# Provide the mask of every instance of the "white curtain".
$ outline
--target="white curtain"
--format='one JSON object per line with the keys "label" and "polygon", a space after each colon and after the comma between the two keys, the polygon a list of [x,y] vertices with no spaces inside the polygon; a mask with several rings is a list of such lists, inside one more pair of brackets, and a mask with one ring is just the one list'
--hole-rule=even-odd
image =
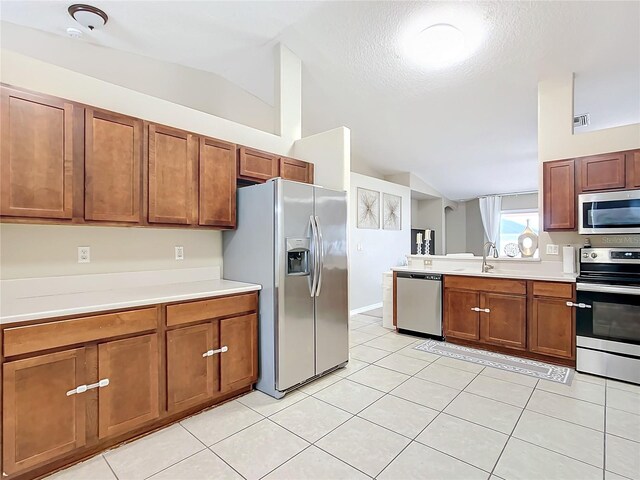
{"label": "white curtain", "polygon": [[[501,214],[502,196],[496,196],[479,197],[479,205],[485,233],[487,240],[497,245],[499,239],[500,221]],[[497,257],[497,249],[493,254]]]}

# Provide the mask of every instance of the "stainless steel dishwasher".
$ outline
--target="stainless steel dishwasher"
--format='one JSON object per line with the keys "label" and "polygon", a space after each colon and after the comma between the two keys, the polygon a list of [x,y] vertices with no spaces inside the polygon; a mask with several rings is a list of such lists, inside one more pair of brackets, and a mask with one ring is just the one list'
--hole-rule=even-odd
{"label": "stainless steel dishwasher", "polygon": [[442,339],[442,274],[397,272],[397,328],[401,331],[435,337]]}

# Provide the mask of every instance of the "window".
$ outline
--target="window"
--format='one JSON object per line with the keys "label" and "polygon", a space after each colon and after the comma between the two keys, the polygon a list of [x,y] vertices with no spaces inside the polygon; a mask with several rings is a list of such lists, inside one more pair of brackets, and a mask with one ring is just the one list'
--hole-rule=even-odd
{"label": "window", "polygon": [[[498,249],[500,257],[508,257],[505,251],[505,247],[509,244],[515,244],[516,258],[520,258],[521,254],[518,248],[518,238],[526,228],[528,220],[530,227],[537,236],[539,233],[539,219],[538,210],[523,210],[515,211],[501,211],[499,242],[498,240]],[[534,258],[539,258],[539,251],[535,251]]]}

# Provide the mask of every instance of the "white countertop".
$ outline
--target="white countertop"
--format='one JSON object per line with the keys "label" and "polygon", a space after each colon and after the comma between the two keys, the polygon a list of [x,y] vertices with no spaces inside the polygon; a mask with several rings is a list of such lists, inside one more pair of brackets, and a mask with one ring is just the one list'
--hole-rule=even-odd
{"label": "white countertop", "polygon": [[[71,315],[92,313],[125,308],[235,294],[260,290],[262,286],[215,278],[201,279],[190,281],[174,276],[161,283],[157,281],[146,284],[138,283],[134,286],[123,282],[115,285],[104,282],[98,287],[88,282],[85,288],[76,284],[66,292],[54,291],[54,286],[29,292],[22,286],[15,288],[6,282],[26,282],[31,279],[3,282],[2,295],[0,305],[0,324],[5,324]],[[33,279],[41,284],[48,284],[47,279]],[[52,277],[51,284],[62,277]],[[137,275],[137,281],[144,279]]]}
{"label": "white countertop", "polygon": [[537,272],[496,270],[486,273],[480,271],[480,268],[474,269],[462,268],[456,269],[441,267],[410,267],[404,266],[402,267],[395,267],[391,270],[399,272],[422,273],[435,273],[452,275],[482,277],[519,279],[564,282],[575,282],[577,274],[567,274],[551,272]]}

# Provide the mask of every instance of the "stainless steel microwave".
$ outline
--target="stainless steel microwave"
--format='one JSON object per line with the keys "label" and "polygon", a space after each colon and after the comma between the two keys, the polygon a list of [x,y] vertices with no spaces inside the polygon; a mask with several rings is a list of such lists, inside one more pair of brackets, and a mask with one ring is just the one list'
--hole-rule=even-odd
{"label": "stainless steel microwave", "polygon": [[640,189],[634,190],[579,195],[578,200],[579,234],[625,234],[640,233]]}

